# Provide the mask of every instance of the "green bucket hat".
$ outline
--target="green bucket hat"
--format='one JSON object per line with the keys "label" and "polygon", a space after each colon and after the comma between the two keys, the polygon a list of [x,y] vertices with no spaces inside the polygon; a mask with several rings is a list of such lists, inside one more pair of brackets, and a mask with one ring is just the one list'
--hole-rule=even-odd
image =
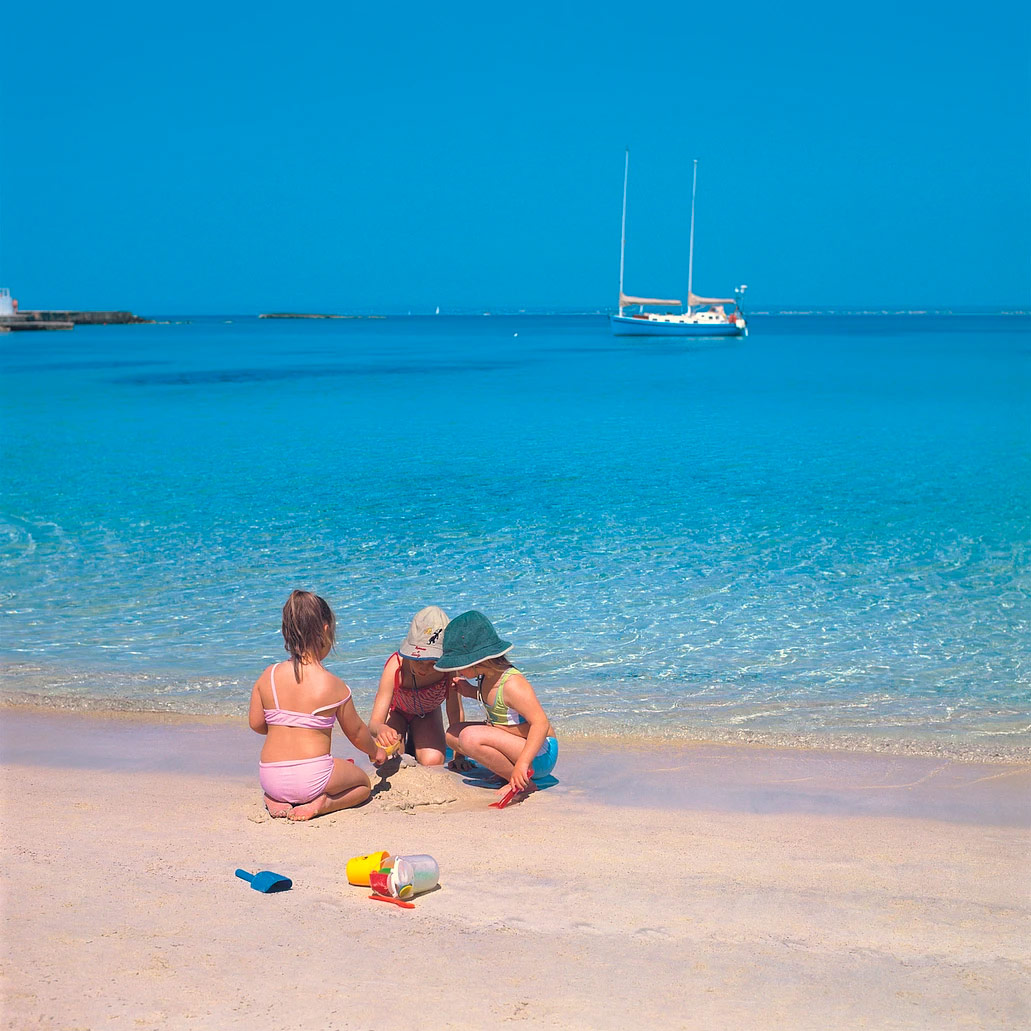
{"label": "green bucket hat", "polygon": [[463,669],[488,659],[499,657],[511,649],[513,644],[500,639],[491,623],[482,613],[472,610],[463,613],[450,621],[444,630],[442,655],[433,668],[446,672]]}

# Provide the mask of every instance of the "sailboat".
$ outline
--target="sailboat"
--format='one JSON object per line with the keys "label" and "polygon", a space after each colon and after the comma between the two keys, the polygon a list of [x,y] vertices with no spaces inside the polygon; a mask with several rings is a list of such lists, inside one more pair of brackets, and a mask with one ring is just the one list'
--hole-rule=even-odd
{"label": "sailboat", "polygon": [[[617,335],[682,336],[698,337],[747,335],[747,324],[741,309],[744,293],[747,287],[743,285],[735,289],[733,298],[709,298],[693,294],[693,262],[697,168],[697,158],[693,164],[692,194],[687,298],[686,306],[678,299],[665,299],[630,296],[624,293],[627,189],[629,154],[627,149],[625,164],[622,214],[618,313],[610,316],[613,333]],[[683,312],[645,312],[646,307],[685,308]],[[624,314],[625,310],[635,306],[639,309],[634,314]]]}

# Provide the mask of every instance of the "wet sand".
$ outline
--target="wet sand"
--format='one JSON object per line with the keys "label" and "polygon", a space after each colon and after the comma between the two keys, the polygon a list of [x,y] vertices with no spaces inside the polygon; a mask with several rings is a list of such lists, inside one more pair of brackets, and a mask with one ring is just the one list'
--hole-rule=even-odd
{"label": "wet sand", "polygon": [[[1031,1025],[1031,765],[723,746],[619,747],[610,742],[562,743],[556,784],[501,812],[489,809],[490,789],[442,770],[398,769],[381,781],[367,806],[299,825],[267,818],[254,778],[259,739],[239,723],[7,711],[0,712],[3,776],[4,1028],[247,1028],[484,1027],[504,1023],[553,1028],[1022,1028]],[[436,856],[442,885],[407,911],[371,901],[343,875],[347,858],[377,849]],[[263,896],[232,875],[237,866],[281,872],[294,880],[291,892]],[[338,734],[334,754],[355,754]]]}

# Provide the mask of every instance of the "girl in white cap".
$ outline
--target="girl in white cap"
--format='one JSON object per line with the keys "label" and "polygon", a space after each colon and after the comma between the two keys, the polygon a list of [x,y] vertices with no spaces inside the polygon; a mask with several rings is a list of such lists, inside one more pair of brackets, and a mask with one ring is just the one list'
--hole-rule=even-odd
{"label": "girl in white cap", "polygon": [[434,669],[434,664],[442,655],[443,635],[449,619],[438,606],[429,606],[420,610],[412,620],[408,633],[396,652],[387,659],[382,673],[369,722],[369,727],[378,744],[389,752],[402,745],[407,732],[411,732],[415,756],[420,765],[442,765],[445,761],[446,743],[441,703],[446,702],[449,723],[461,722],[462,716],[461,701],[452,676]]}

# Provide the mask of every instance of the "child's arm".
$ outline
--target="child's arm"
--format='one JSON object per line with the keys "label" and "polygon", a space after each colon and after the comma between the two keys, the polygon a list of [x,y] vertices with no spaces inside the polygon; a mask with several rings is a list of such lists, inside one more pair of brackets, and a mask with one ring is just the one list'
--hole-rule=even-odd
{"label": "child's arm", "polygon": [[462,697],[455,681],[452,686],[448,691],[446,698],[445,707],[449,726],[456,726],[460,723],[464,722],[464,708],[462,702]]}
{"label": "child's arm", "polygon": [[386,755],[384,750],[373,737],[368,726],[363,722],[358,714],[351,697],[338,708],[338,722],[347,737],[355,747],[366,753],[374,765],[378,766],[386,760]]}
{"label": "child's arm", "polygon": [[[453,727],[457,728],[464,723],[464,708],[462,702],[462,696],[458,688],[457,683],[453,681],[447,695],[445,704],[448,721],[448,730]],[[457,739],[452,735],[448,735],[448,742],[454,754],[448,766],[453,772],[466,772],[473,767],[473,762],[459,749]]]}
{"label": "child's arm", "polygon": [[250,702],[248,720],[250,728],[254,731],[260,734],[267,735],[268,731],[268,727],[264,715],[264,709],[260,694],[258,685],[257,681],[252,690]]}
{"label": "child's arm", "polygon": [[515,763],[509,786],[518,790],[525,790],[530,784],[529,768],[534,758],[545,742],[550,726],[550,722],[539,702],[531,685],[521,676],[511,676],[505,686],[504,702],[524,717],[531,726],[521,753]]}
{"label": "child's arm", "polygon": [[393,695],[396,673],[401,660],[395,655],[388,659],[381,675],[369,722],[369,730],[383,748],[387,748],[400,741],[397,731],[386,722]]}
{"label": "child's arm", "polygon": [[471,683],[463,678],[456,676],[453,681],[456,691],[462,696],[474,699],[479,698],[479,693],[477,685]]}

